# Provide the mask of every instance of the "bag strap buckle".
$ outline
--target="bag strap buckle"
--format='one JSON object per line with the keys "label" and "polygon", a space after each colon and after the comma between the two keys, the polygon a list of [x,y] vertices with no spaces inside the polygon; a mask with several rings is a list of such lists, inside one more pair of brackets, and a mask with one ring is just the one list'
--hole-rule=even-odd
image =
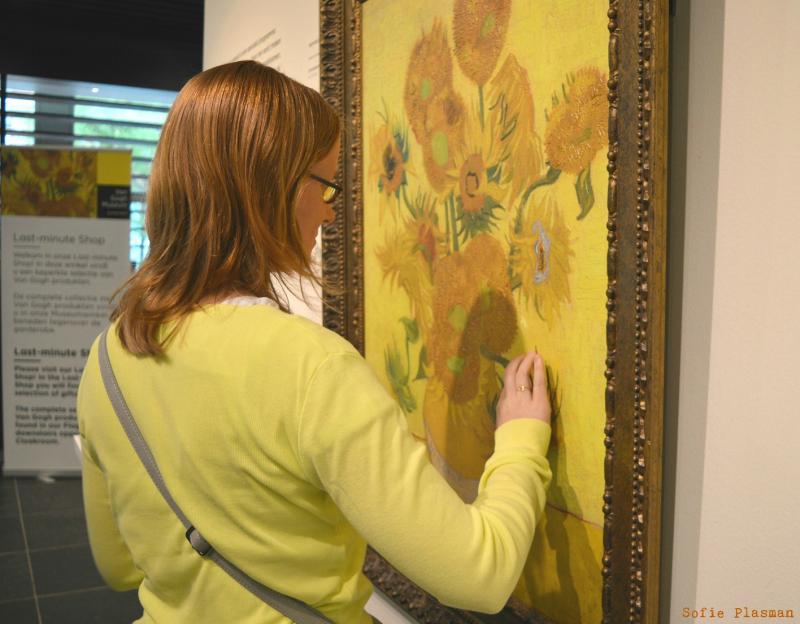
{"label": "bag strap buckle", "polygon": [[204,557],[214,549],[210,544],[199,532],[196,528],[190,525],[185,534],[186,538],[192,547],[200,556]]}

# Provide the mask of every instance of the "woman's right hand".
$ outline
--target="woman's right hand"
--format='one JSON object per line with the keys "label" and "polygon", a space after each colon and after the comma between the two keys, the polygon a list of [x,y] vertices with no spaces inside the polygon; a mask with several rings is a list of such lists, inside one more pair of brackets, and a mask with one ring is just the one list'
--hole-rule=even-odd
{"label": "woman's right hand", "polygon": [[551,412],[545,367],[542,357],[535,350],[511,360],[505,369],[504,384],[496,409],[496,428],[512,420],[527,418],[541,420],[549,424],[551,420]]}

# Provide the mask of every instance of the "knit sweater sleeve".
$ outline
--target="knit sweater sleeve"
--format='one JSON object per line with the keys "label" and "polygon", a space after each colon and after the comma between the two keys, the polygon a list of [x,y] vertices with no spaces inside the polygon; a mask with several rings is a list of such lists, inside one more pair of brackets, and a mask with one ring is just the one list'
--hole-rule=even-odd
{"label": "knit sweater sleeve", "polygon": [[132,556],[119,531],[114,511],[112,507],[107,480],[98,458],[90,441],[92,437],[87,430],[86,416],[96,409],[93,405],[92,398],[98,394],[107,400],[100,378],[98,351],[99,337],[93,344],[79,388],[77,399],[77,411],[81,445],[82,485],[83,501],[90,547],[97,568],[105,582],[114,590],[123,591],[137,588],[145,576],[135,564]]}
{"label": "knit sweater sleeve", "polygon": [[134,564],[130,551],[119,532],[110,501],[107,484],[102,471],[89,451],[87,441],[82,435],[82,487],[84,507],[91,550],[96,566],[102,577],[111,588],[120,591],[132,590],[138,587],[145,575]]}
{"label": "knit sweater sleeve", "polygon": [[480,480],[478,497],[472,504],[465,504],[429,462],[426,448],[409,433],[404,414],[362,358],[354,353],[330,354],[316,369],[308,385],[298,425],[298,448],[309,478],[325,489],[359,533],[397,569],[444,604],[482,612],[498,612],[507,601],[518,580],[532,543],[536,523],[542,515],[551,472],[545,456],[550,436],[550,426],[542,421],[527,419],[508,422],[496,430],[494,455],[488,460]]}

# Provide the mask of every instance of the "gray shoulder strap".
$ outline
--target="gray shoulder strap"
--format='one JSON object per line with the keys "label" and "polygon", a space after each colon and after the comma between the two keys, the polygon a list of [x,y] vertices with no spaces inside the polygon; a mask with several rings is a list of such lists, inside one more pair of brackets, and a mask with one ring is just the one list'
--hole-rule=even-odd
{"label": "gray shoulder strap", "polygon": [[305,603],[262,585],[255,581],[227,560],[210,545],[194,527],[172,497],[159,470],[154,458],[133,417],[120,390],[109,359],[107,345],[107,330],[101,336],[99,348],[100,369],[104,385],[116,414],[132,445],[151,478],[167,503],[186,529],[187,540],[198,554],[213,561],[242,586],[264,602],[298,624],[332,624],[332,621]]}

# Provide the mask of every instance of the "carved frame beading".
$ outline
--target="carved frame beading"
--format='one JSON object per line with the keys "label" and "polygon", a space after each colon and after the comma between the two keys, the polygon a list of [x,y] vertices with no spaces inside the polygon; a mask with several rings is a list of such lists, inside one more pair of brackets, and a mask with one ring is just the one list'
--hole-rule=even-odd
{"label": "carved frame beading", "polygon": [[[664,332],[666,292],[668,41],[669,25],[668,0],[609,0],[609,98],[607,307],[606,408],[603,514],[602,603],[604,624],[658,622],[661,509],[661,455],[663,422]],[[323,323],[352,342],[363,354],[364,348],[364,320],[362,192],[361,69],[361,0],[320,0],[321,92],[341,114],[347,131],[343,142],[341,181],[346,191],[338,203],[336,220],[323,229],[323,275],[331,287],[324,291]],[[373,583],[418,621],[428,624],[452,624],[547,622],[542,617],[512,602],[499,614],[491,616],[446,608],[395,570],[379,554],[369,550],[364,570]]]}

